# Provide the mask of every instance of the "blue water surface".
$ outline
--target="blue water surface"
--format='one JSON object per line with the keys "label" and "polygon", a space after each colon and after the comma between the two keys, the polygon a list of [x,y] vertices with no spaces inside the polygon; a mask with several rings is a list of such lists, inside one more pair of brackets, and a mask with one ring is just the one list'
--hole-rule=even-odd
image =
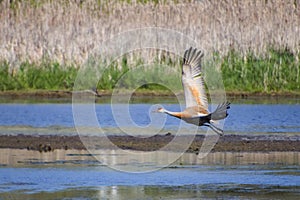
{"label": "blue water surface", "polygon": [[[269,186],[275,186],[277,185],[290,187],[300,185],[299,171],[299,167],[293,168],[279,168],[273,169],[269,167],[260,169],[258,166],[249,166],[245,167],[232,166],[227,168],[220,166],[197,166],[193,167],[185,167],[173,169],[169,168],[150,173],[136,174],[125,173],[112,170],[105,167],[92,167],[70,168],[53,168],[49,167],[39,168],[0,168],[0,192],[15,190],[27,190],[32,192],[45,191],[55,191],[70,188],[82,187],[111,186],[149,186],[153,185],[158,186],[170,186],[193,185],[206,185],[210,184],[221,185],[231,184],[242,185],[252,185],[250,184]],[[285,174],[278,176],[277,173],[281,173],[287,171],[292,174]],[[296,172],[296,175],[290,172]]]}
{"label": "blue water surface", "polygon": [[[300,105],[294,104],[232,104],[229,111],[229,115],[226,119],[224,127],[225,131],[242,133],[243,132],[266,132],[264,133],[273,132],[300,132]],[[72,108],[72,104],[0,104],[0,126],[19,126],[42,127],[73,127],[75,126],[73,118]],[[147,126],[151,121],[149,114],[152,108],[152,104],[129,104],[130,117],[137,126]],[[116,114],[112,114],[111,104],[96,104],[96,114],[100,127],[117,127],[115,120]],[[181,120],[168,116],[165,123],[165,127],[171,128],[178,127]],[[170,110],[176,111],[180,111],[180,106],[177,104],[165,104],[164,107]],[[161,117],[163,114],[156,113],[156,117]],[[122,113],[118,113],[119,117],[122,117]]]}

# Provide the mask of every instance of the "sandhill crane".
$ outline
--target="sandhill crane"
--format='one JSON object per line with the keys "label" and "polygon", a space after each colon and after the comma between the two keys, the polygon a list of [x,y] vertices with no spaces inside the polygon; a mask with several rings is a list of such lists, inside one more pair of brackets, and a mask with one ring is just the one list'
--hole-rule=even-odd
{"label": "sandhill crane", "polygon": [[206,126],[210,128],[219,135],[223,135],[223,130],[217,127],[213,123],[217,120],[225,119],[228,115],[226,110],[230,108],[230,102],[224,102],[218,105],[215,111],[211,113],[208,110],[208,105],[207,96],[205,92],[204,80],[203,79],[203,74],[201,70],[201,60],[204,54],[200,51],[192,47],[185,51],[183,60],[182,73],[182,84],[183,86],[186,105],[186,109],[181,112],[175,112],[169,111],[163,108],[158,108],[157,112],[164,113],[177,118],[184,120],[185,122],[199,126]]}

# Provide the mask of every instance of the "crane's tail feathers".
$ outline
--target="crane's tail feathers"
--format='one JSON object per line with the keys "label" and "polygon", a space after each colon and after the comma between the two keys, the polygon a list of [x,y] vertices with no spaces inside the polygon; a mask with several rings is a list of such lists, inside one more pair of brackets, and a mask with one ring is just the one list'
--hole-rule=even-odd
{"label": "crane's tail feathers", "polygon": [[221,104],[219,104],[215,111],[212,113],[211,114],[211,120],[220,120],[226,118],[228,115],[227,111],[230,107],[230,103],[227,101],[225,102],[224,102]]}

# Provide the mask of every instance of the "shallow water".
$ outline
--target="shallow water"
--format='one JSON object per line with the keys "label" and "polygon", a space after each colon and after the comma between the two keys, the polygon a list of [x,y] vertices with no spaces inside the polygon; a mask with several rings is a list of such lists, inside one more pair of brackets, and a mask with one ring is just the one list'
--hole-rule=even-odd
{"label": "shallow water", "polygon": [[249,166],[245,167],[233,166],[229,167],[223,166],[200,166],[192,167],[168,168],[152,173],[134,175],[113,171],[103,167],[92,167],[70,168],[0,168],[0,197],[9,197],[9,199],[18,199],[22,197],[24,199],[46,199],[50,197],[61,198],[75,198],[79,199],[83,198],[92,199],[150,199],[208,199],[217,197],[228,199],[252,198],[269,199],[296,199],[300,192],[299,167],[279,167]]}
{"label": "shallow water", "polygon": [[[57,150],[47,153],[32,151],[12,149],[0,149],[0,199],[142,199],[277,199],[298,199],[300,192],[300,152],[245,153],[211,153],[203,159],[198,159],[195,154],[185,154],[173,164],[162,169],[157,165],[158,171],[149,173],[133,174],[116,171],[97,161],[87,152],[76,150]],[[71,104],[52,103],[30,104],[7,104],[0,104],[0,134],[55,134],[66,135],[77,134],[74,124]],[[252,134],[280,134],[298,135],[300,131],[300,104],[232,104],[228,117],[225,122],[225,133]],[[96,113],[100,126],[110,134],[118,134],[118,130],[109,104],[96,104]],[[131,104],[129,110],[134,123],[140,127],[146,127],[151,121],[152,114],[148,115],[152,108],[152,104]],[[181,121],[168,117],[161,133],[175,132]],[[171,110],[181,110],[178,104],[167,103],[162,105]],[[102,155],[109,156],[109,152],[102,152]],[[202,129],[199,133],[205,133],[206,129]],[[133,133],[136,127],[132,127]]]}
{"label": "shallow water", "polygon": [[[114,170],[99,162],[85,150],[56,150],[52,152],[42,153],[34,151],[15,149],[0,149],[0,199],[213,199],[217,198],[226,199],[296,199],[300,193],[300,152],[292,152],[253,153],[245,152],[236,153],[226,152],[209,153],[204,159],[198,159],[197,154],[186,153],[179,159],[167,167],[161,168],[156,164],[157,171],[146,173],[127,173]],[[115,151],[103,150],[97,154],[105,158],[119,153]],[[121,165],[126,166],[126,158]],[[143,164],[137,167],[144,168]],[[171,154],[173,152],[165,152]]]}
{"label": "shallow water", "polygon": [[[75,126],[74,123],[71,104],[0,104],[0,134],[32,133],[37,132],[43,134],[59,133],[64,134],[76,134],[75,130],[71,128]],[[241,133],[294,133],[300,132],[300,105],[296,104],[271,104],[267,105],[263,104],[232,104],[229,111],[229,115],[226,119],[224,129],[226,132]],[[131,104],[129,107],[130,117],[123,117],[123,113],[113,113],[110,104],[96,104],[96,114],[100,127],[110,129],[117,128],[116,119],[122,119],[121,126],[130,123],[140,127],[147,127],[151,122],[151,116],[154,128],[156,123],[160,125],[160,122],[165,120],[163,127],[166,133],[170,130],[176,130],[180,124],[180,120],[157,113],[152,113],[153,108],[152,104]],[[180,111],[180,106],[177,104],[164,104],[163,106],[169,110]],[[39,132],[36,128],[42,128]],[[132,126],[132,131],[134,131],[134,126]],[[204,128],[199,131],[207,130]],[[117,105],[121,107],[124,105]]]}

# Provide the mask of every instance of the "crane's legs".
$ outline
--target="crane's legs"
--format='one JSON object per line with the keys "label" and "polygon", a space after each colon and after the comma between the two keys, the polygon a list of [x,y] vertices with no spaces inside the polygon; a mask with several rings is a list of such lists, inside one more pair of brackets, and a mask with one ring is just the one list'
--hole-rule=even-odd
{"label": "crane's legs", "polygon": [[210,128],[219,135],[222,136],[223,136],[224,133],[223,130],[210,123],[206,124],[203,125],[206,126]]}

